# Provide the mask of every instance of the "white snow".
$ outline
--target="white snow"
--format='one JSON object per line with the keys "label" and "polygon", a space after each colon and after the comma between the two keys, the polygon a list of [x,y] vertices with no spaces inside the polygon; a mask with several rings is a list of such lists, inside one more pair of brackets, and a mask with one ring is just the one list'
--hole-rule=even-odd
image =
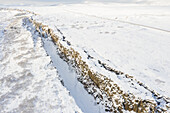
{"label": "white snow", "polygon": [[[20,12],[15,11],[11,11],[5,10],[7,11],[0,11],[0,24],[5,28],[5,32],[3,29],[3,34],[0,38],[1,41],[0,46],[0,53],[2,57],[0,59],[0,112],[4,113],[7,112],[25,112],[58,113],[70,113],[81,112],[80,108],[76,104],[73,98],[69,94],[65,87],[61,84],[59,76],[56,69],[50,64],[51,60],[49,56],[48,57],[42,45],[41,38],[36,35],[34,36],[22,25],[23,21],[23,17],[15,16],[15,14],[20,14]],[[27,28],[30,29],[32,28]]]}
{"label": "white snow", "polygon": [[51,57],[53,64],[53,66],[57,68],[58,72],[64,83],[64,86],[70,91],[70,95],[73,96],[77,104],[81,109],[84,113],[101,113],[105,112],[105,108],[101,104],[99,105],[96,104],[96,102],[92,96],[88,94],[88,93],[84,88],[84,87],[81,83],[77,81],[77,75],[74,70],[69,67],[69,65],[60,58],[57,51],[55,50],[57,49],[56,47],[50,39],[43,39],[44,45],[44,47],[47,52]]}
{"label": "white snow", "polygon": [[[53,7],[36,7],[32,9],[28,8],[42,15],[37,20],[49,26],[54,29],[59,28],[69,42],[70,41],[73,47],[80,52],[83,57],[84,51],[85,50],[91,53],[88,53],[97,59],[105,62],[115,69],[120,70],[130,75],[132,75],[138,80],[145,84],[157,92],[167,97],[170,97],[170,90],[169,86],[170,82],[168,78],[170,77],[170,49],[170,33],[169,29],[170,23],[169,24],[170,14],[170,7],[158,6],[120,6],[96,4],[88,4],[82,5],[83,4],[74,5],[68,5]],[[110,78],[114,79],[116,78],[109,74]],[[94,63],[91,67],[95,68]],[[125,88],[125,90],[130,90],[129,88]],[[89,60],[86,61],[90,64]],[[100,72],[104,72],[103,70]]]}
{"label": "white snow", "polygon": [[[119,4],[104,4],[100,3],[84,4],[75,4],[52,6],[20,7],[20,9],[26,9],[41,15],[33,16],[33,19],[46,25],[53,29],[54,31],[60,38],[61,43],[66,47],[70,48],[70,47],[79,52],[83,59],[93,71],[103,74],[115,82],[123,91],[134,94],[137,97],[148,100],[155,100],[155,98],[151,92],[152,90],[169,100],[170,98],[170,25],[170,5],[160,5],[155,2],[158,5],[147,6],[149,5]],[[56,58],[56,52],[51,52],[55,48],[50,44],[49,40],[44,40],[45,49],[50,56],[53,62],[53,66],[57,68],[66,85],[67,89],[68,89],[78,105],[84,112],[89,112],[89,107],[95,110],[90,112],[101,111],[98,109],[104,109],[100,106],[91,106],[93,104],[94,100],[86,94],[83,89],[84,94],[77,96],[75,90],[84,87],[80,85],[76,86],[72,81],[76,81],[75,73],[68,70],[66,64]],[[55,98],[58,98],[58,94],[54,96],[52,91],[56,90],[56,92],[60,93],[59,89],[48,87],[46,79],[48,79],[47,72],[56,74],[57,78],[56,78],[50,74],[49,82],[54,80],[59,84],[58,76],[55,69],[43,68],[46,65],[50,62],[50,58],[46,56],[44,49],[40,47],[41,43],[40,38],[31,45],[28,45],[27,49],[31,48],[35,46],[33,53],[31,52],[21,61],[32,57],[32,54],[38,55],[38,58],[31,61],[25,61],[31,64],[29,69],[34,76],[35,82],[42,80],[43,82],[43,86],[42,90],[46,91],[51,88],[51,91],[50,95]],[[139,81],[149,88],[151,91],[141,86],[136,82],[117,75],[103,68],[98,62],[99,60],[112,68],[123,72],[134,77],[135,80]],[[4,73],[2,79],[10,73],[13,73],[17,70],[23,71],[27,67],[22,68],[16,64],[20,61],[6,62],[10,59],[10,55],[4,62],[10,66],[5,66],[8,71],[4,71],[3,63],[0,64],[1,68],[0,72]],[[4,34],[1,29],[0,42],[2,39],[1,49],[2,53],[0,58],[5,55],[6,50],[4,50],[2,44],[7,45],[3,41]],[[19,43],[10,43],[10,49],[20,47]],[[81,102],[83,96],[90,100],[89,104],[90,106],[85,106],[86,101]],[[63,36],[72,44],[69,46],[62,40]],[[2,17],[0,24],[2,27],[7,26]],[[21,54],[23,47],[20,52],[14,49],[15,55]],[[23,35],[19,38],[27,37],[31,37],[29,33]],[[9,87],[5,86],[4,92],[7,92],[11,90]],[[162,101],[159,107],[163,107],[167,104]],[[67,78],[64,74],[68,74],[73,77]],[[40,90],[39,98],[44,96]],[[73,111],[78,109],[74,102],[75,109],[72,109]],[[35,106],[41,106],[41,101]],[[52,104],[54,101],[47,97]],[[62,104],[56,99],[57,103],[54,104]],[[70,109],[73,107],[66,109],[61,109],[61,111]],[[58,61],[64,67],[60,67]],[[65,103],[65,99],[61,99],[63,103]],[[38,77],[43,73],[42,78]],[[58,28],[63,34],[58,32]],[[41,100],[44,102],[49,102],[46,100]],[[51,82],[52,86],[56,83]],[[47,107],[42,105],[45,110]],[[89,54],[92,58],[88,58]],[[29,38],[29,43],[32,41]],[[72,98],[67,95],[67,98]],[[42,51],[39,54],[38,51]],[[35,88],[31,85],[29,86]],[[28,95],[31,90],[29,90]],[[6,104],[12,106],[12,105]]]}

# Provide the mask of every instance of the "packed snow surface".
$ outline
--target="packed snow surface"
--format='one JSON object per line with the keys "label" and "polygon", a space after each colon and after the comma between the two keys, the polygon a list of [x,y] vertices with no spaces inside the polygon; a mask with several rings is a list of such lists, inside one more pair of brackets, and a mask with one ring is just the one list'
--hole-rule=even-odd
{"label": "packed snow surface", "polygon": [[0,113],[15,112],[17,113],[22,112],[27,112],[31,113],[36,112],[47,113],[70,113],[81,112],[80,108],[76,104],[73,98],[69,94],[65,87],[61,84],[57,70],[50,64],[51,60],[49,56],[48,57],[42,45],[41,38],[39,37],[33,37],[31,33],[23,25],[23,16],[29,16],[16,11],[0,10],[0,23],[1,27],[0,42]]}

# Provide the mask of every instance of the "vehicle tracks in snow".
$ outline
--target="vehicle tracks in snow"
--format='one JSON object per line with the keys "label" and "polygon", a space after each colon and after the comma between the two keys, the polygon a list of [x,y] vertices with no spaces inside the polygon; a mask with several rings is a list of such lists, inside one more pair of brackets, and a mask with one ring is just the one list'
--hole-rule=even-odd
{"label": "vehicle tracks in snow", "polygon": [[105,20],[113,21],[117,22],[124,23],[128,24],[142,27],[146,28],[160,31],[170,33],[170,30],[167,30],[156,27],[148,26],[149,25],[144,25],[140,24],[127,21],[120,20],[116,19],[112,19],[104,17],[102,17],[94,15],[87,14],[74,11],[66,10],[64,10],[64,11],[72,13],[86,16],[91,17],[97,18]]}

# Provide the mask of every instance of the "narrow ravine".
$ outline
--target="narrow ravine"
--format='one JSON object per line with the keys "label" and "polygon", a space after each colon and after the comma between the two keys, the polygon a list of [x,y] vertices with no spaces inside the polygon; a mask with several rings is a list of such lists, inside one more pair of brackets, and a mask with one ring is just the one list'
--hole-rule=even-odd
{"label": "narrow ravine", "polygon": [[[33,17],[27,17],[22,19],[22,24],[26,29],[29,33],[30,32],[34,42],[34,47],[38,46],[37,45],[37,37],[41,37],[41,46],[43,47],[50,58],[51,62],[50,65],[52,64],[56,69],[59,75],[62,80],[61,83],[67,88],[70,93],[71,96],[73,96],[77,104],[82,110],[84,112],[95,112],[93,113],[100,112],[98,113],[107,111],[110,112],[116,111],[120,112],[129,111],[142,112],[146,111],[166,111],[167,107],[167,105],[165,109],[165,110],[161,108],[160,102],[157,102],[157,100],[153,101],[143,99],[136,97],[131,93],[127,93],[122,90],[119,86],[119,84],[115,84],[114,81],[111,80],[104,75],[101,74],[97,72],[96,73],[86,64],[87,63],[80,58],[82,58],[79,53],[72,48],[69,49],[64,46],[70,46],[71,44],[70,42],[65,40],[65,37],[60,40],[59,35],[56,35],[52,29],[42,23],[37,22],[36,19],[34,21]],[[101,64],[106,70],[106,65],[100,61],[98,59],[98,63]],[[62,45],[61,41],[66,41],[66,45]],[[113,69],[115,74],[118,74],[116,73],[118,72]],[[57,29],[58,33],[61,30]],[[112,69],[109,67],[107,67],[107,69]]]}
{"label": "narrow ravine", "polygon": [[[119,86],[109,79],[103,75],[98,73],[95,74],[94,72],[89,69],[87,64],[83,61],[81,60],[81,56],[79,56],[79,53],[74,51],[72,48],[70,50],[64,47],[60,42],[60,40],[58,36],[54,34],[53,30],[47,27],[49,26],[45,25],[41,24],[43,23],[39,23],[34,20],[29,19],[25,19],[26,23],[31,25],[29,26],[35,26],[33,30],[37,32],[37,34],[41,36],[45,46],[47,52],[52,58],[51,57],[54,66],[55,66],[64,80],[63,81],[67,84],[65,85],[69,90],[70,92],[73,89],[78,89],[73,86],[77,86],[77,82],[75,85],[75,80],[76,82],[78,81],[82,83],[89,94],[92,94],[94,98],[100,101],[96,101],[96,104],[103,105],[105,106],[105,111],[111,112],[115,111],[121,112],[125,112],[125,110],[132,111],[132,110],[137,112],[152,111],[150,112],[157,111],[164,111],[164,109],[158,107],[154,102],[147,100],[143,100],[139,98],[137,98],[132,94],[128,94],[123,92],[119,87]],[[76,99],[78,97],[76,92],[78,91],[74,90],[73,93],[69,93]],[[83,107],[83,108],[79,108],[83,109],[85,105],[89,105],[88,102],[84,104],[80,103],[78,103],[78,105]],[[82,99],[81,95],[78,100],[78,102]],[[53,49],[49,46],[53,45],[55,49]],[[77,70],[82,70],[80,71],[80,75],[79,77],[79,71]],[[49,40],[51,43],[47,44]],[[60,61],[56,60],[58,59],[62,60]],[[87,81],[89,77],[90,81]],[[70,68],[73,66],[75,68]],[[101,111],[99,107],[99,112]],[[78,74],[75,74],[75,72],[78,73]],[[108,87],[112,87],[113,88],[108,88]],[[95,100],[94,102],[91,103],[95,103]],[[49,50],[50,53],[48,53]],[[69,63],[70,67],[68,65]],[[88,97],[85,98],[88,99]],[[70,74],[71,71],[71,76]],[[94,110],[89,110],[92,111]]]}
{"label": "narrow ravine", "polygon": [[52,66],[56,68],[57,72],[59,75],[62,83],[67,89],[70,93],[70,94],[74,99],[76,102],[76,103],[84,113],[104,113],[105,111],[105,107],[102,105],[97,103],[93,96],[88,93],[84,87],[84,85],[80,82],[79,82],[77,78],[81,75],[79,75],[76,73],[74,68],[70,66],[61,58],[60,58],[59,54],[57,50],[58,49],[57,45],[55,45],[51,38],[51,37],[46,36],[46,38],[39,34],[32,25],[32,24],[27,21],[27,19],[23,19],[23,24],[27,29],[29,31],[32,33],[32,36],[34,40],[34,44],[35,46],[37,42],[36,41],[37,37],[41,36],[42,44],[42,45],[46,51],[46,52],[50,57]]}
{"label": "narrow ravine", "polygon": [[103,106],[94,103],[96,103],[96,102],[93,97],[94,96],[89,95],[87,91],[86,91],[84,87],[77,79],[78,75],[77,75],[72,67],[71,67],[64,61],[60,58],[57,51],[57,47],[55,46],[53,42],[48,39],[44,39],[42,38],[44,43],[43,45],[47,53],[51,58],[53,66],[58,70],[58,73],[62,79],[65,87],[70,91],[71,96],[73,96],[77,104],[81,109],[84,113],[101,113],[105,112]]}

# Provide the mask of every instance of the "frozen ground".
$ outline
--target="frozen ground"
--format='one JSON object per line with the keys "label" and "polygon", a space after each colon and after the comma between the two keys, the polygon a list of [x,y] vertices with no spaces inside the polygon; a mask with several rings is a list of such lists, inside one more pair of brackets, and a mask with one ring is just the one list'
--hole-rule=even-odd
{"label": "frozen ground", "polygon": [[[97,60],[101,60],[115,69],[122,71],[127,74],[132,75],[138,80],[145,84],[157,92],[167,97],[170,97],[170,90],[169,86],[170,82],[170,64],[170,49],[170,32],[169,28],[170,24],[169,22],[170,16],[170,6],[130,6],[126,5],[122,6],[94,4],[86,5],[75,5],[51,7],[36,7],[32,9],[27,8],[37,13],[43,15],[35,18],[39,21],[49,26],[54,29],[58,28],[62,32],[66,39],[72,43],[72,46],[83,54],[84,50],[86,51]],[[110,78],[115,79],[115,78],[109,75]]]}
{"label": "frozen ground", "polygon": [[[130,92],[141,98],[154,100],[153,94],[148,90],[149,89],[154,91],[162,96],[164,96],[168,99],[170,96],[170,87],[169,89],[170,81],[170,70],[170,49],[170,32],[169,28],[170,24],[169,22],[170,16],[170,6],[157,6],[119,5],[88,4],[84,5],[80,4],[76,5],[65,5],[54,7],[36,7],[32,9],[27,8],[41,15],[40,17],[35,17],[34,19],[47,25],[56,31],[56,35],[59,28],[66,40],[72,43],[71,47],[80,52],[86,62],[90,65],[92,69],[105,75],[116,82],[121,88],[127,92]],[[99,68],[100,66],[98,63],[99,60],[104,63],[105,63],[114,69],[121,71],[132,76],[149,88],[147,89],[147,90],[143,88],[138,85],[132,85],[132,80],[131,82],[118,76],[103,69]],[[91,59],[86,57],[88,54],[92,57]]]}
{"label": "frozen ground", "polygon": [[19,113],[24,112],[31,113],[35,112],[52,113],[61,112],[65,113],[69,113],[82,112],[76,104],[74,100],[69,94],[65,87],[61,83],[57,71],[51,64],[51,60],[49,56],[48,57],[42,45],[41,38],[36,36],[34,38],[32,35],[23,25],[23,17],[30,16],[17,11],[0,10],[0,23],[1,27],[0,44],[0,56],[1,54],[0,61],[0,113]]}
{"label": "frozen ground", "polygon": [[[170,106],[170,37],[170,22],[169,24],[170,16],[170,6],[159,6],[137,5],[103,4],[73,4],[68,5],[49,6],[37,7],[20,7],[20,9],[24,9],[32,11],[40,15],[32,16],[35,21],[43,23],[53,29],[55,34],[59,36],[61,44],[68,48],[72,47],[75,50],[79,52],[83,59],[94,72],[100,73],[112,80],[125,92],[135,95],[135,97],[145,100],[150,100],[156,103],[158,108],[161,108],[169,110]],[[62,62],[55,53],[55,49],[49,39],[43,40],[46,52],[50,55],[53,62],[53,66],[56,67],[63,80],[65,85],[70,92],[70,93],[74,98],[79,107],[85,112],[89,112],[89,106],[84,106],[87,98],[90,100],[89,105],[91,106],[95,101],[84,92],[80,90],[83,86],[74,84],[73,81],[77,82],[75,73],[68,70],[67,64]],[[12,20],[5,22],[6,18],[2,17],[0,24],[5,28]],[[1,45],[1,51],[5,53],[3,49],[3,42],[5,34],[2,29],[0,33],[2,43]],[[101,105],[97,107],[92,106],[92,112],[103,110]],[[123,75],[116,74],[109,70],[111,68],[123,72]],[[37,39],[34,44],[34,48],[39,47],[38,51],[43,48],[38,46],[41,41]],[[75,93],[78,88],[84,95],[78,95]],[[83,96],[87,96],[84,100],[80,101]],[[67,74],[73,77],[71,78],[66,78]],[[129,75],[133,78],[127,78],[125,74]],[[64,42],[69,41],[71,45]],[[4,58],[2,53],[0,58]],[[1,12],[3,16],[6,13]],[[4,68],[1,63],[1,68]],[[56,63],[60,61],[59,65]],[[64,68],[60,67],[62,64]],[[45,65],[44,63],[39,65]]]}

